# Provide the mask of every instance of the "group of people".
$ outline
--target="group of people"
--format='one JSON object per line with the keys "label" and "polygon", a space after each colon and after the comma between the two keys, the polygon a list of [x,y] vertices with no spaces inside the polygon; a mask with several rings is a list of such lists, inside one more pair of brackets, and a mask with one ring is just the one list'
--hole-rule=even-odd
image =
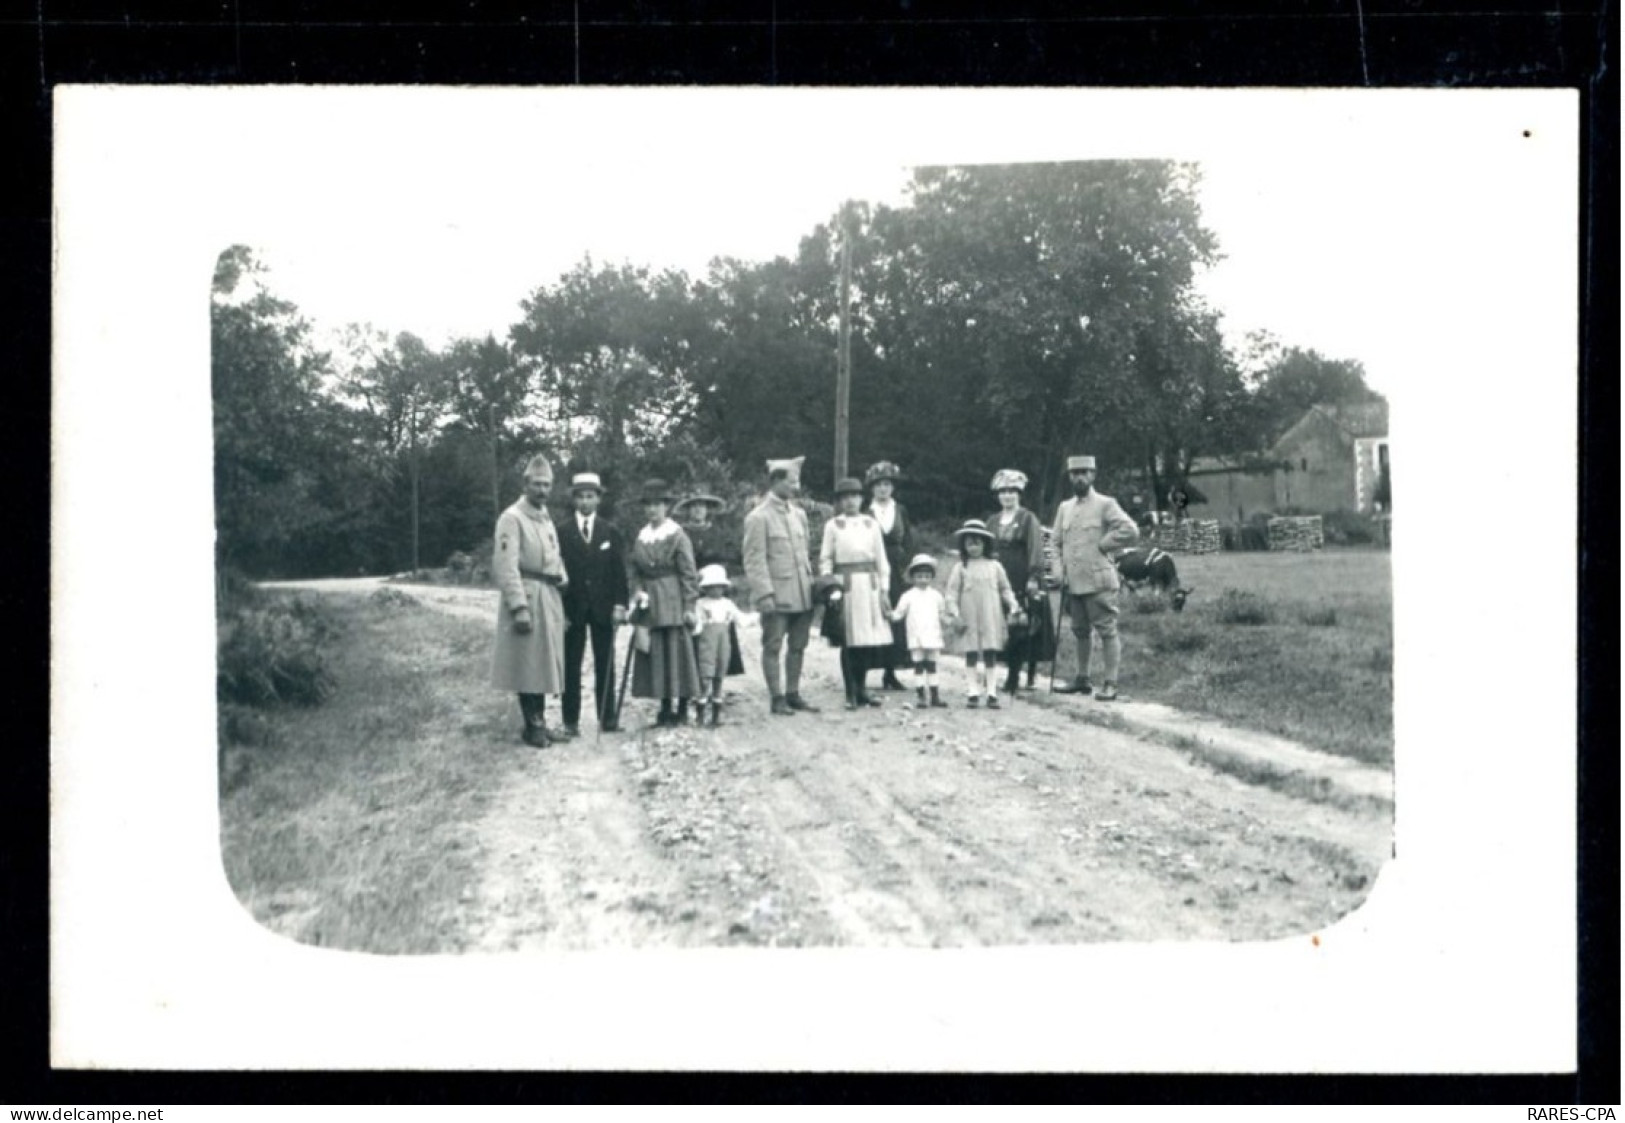
{"label": "group of people", "polygon": [[[762,668],[772,715],[818,711],[801,693],[801,677],[815,611],[822,605],[824,639],[838,648],[847,710],[882,704],[867,686],[870,672],[881,671],[881,690],[907,690],[898,673],[910,670],[918,704],[942,707],[939,662],[951,650],[965,657],[967,707],[998,709],[997,664],[1006,663],[1005,694],[1033,688],[1038,662],[1051,656],[1055,634],[1047,589],[1043,526],[1022,500],[1028,481],[1019,470],[1000,470],[990,484],[1000,506],[985,519],[970,519],[954,533],[959,555],[940,590],[935,557],[914,551],[914,527],[894,492],[901,473],[891,461],[836,483],[837,512],[825,524],[814,573],[807,514],[797,502],[803,458],[768,461],[768,493],[744,519],[743,562],[747,601],[760,616]],[[554,474],[545,456],[526,465],[523,495],[497,521],[492,570],[501,591],[493,682],[519,697],[525,743],[540,747],[580,735],[582,662],[589,641],[594,653],[596,714],[601,731],[615,732],[619,719],[613,656],[615,627],[633,625],[630,686],[634,697],[659,700],[658,725],[685,724],[692,702],[702,723],[720,725],[724,677],[743,673],[731,583],[722,565],[697,568],[693,543],[671,514],[675,500],[663,480],[648,481],[641,497],[645,523],[630,540],[597,512],[604,490],[596,473],[578,473],[570,483],[574,512],[555,523],[546,510]],[[1073,495],[1058,510],[1052,544],[1063,609],[1078,640],[1078,672],[1057,692],[1089,694],[1093,635],[1101,638],[1103,675],[1098,698],[1115,699],[1120,646],[1116,628],[1118,576],[1110,554],[1137,541],[1137,525],[1112,498],[1094,492],[1094,458],[1080,455],[1067,460]],[[544,699],[562,694],[562,727],[547,728]]]}

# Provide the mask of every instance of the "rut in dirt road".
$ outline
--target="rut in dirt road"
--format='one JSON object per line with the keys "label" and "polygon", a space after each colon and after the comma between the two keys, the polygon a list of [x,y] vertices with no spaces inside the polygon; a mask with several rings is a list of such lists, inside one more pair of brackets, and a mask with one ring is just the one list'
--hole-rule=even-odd
{"label": "rut in dirt road", "polygon": [[646,703],[628,705],[626,733],[579,739],[538,753],[516,745],[502,751],[502,795],[478,827],[486,876],[466,901],[470,947],[488,950],[724,945],[937,947],[1162,939],[1263,939],[1309,934],[1359,906],[1390,849],[1392,823],[1383,804],[1338,806],[1299,799],[1214,772],[1174,749],[1073,720],[1068,706],[1012,701],[1002,711],[915,710],[894,693],[880,709],[848,713],[838,707],[839,683],[832,651],[814,643],[804,690],[824,713],[771,718],[759,680],[736,677],[721,729],[647,727]]}

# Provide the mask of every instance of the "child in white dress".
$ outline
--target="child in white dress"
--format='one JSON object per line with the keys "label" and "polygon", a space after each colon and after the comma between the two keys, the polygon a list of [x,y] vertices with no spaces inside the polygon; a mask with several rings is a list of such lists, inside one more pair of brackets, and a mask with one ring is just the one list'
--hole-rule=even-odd
{"label": "child in white dress", "polygon": [[1008,635],[1005,613],[1018,610],[1014,592],[1003,566],[989,556],[995,540],[982,520],[969,520],[954,534],[959,540],[961,559],[950,574],[946,594],[960,650],[965,654],[967,666],[967,706],[977,708],[984,696],[988,709],[1000,708],[994,684],[998,653],[1006,646]]}
{"label": "child in white dress", "polygon": [[944,643],[943,622],[947,612],[947,603],[941,592],[933,587],[936,570],[936,560],[929,554],[919,554],[912,559],[907,569],[907,576],[912,585],[900,597],[890,619],[903,624],[914,672],[918,705],[945,708],[947,704],[940,699],[937,665]]}
{"label": "child in white dress", "polygon": [[720,711],[724,690],[724,679],[733,656],[732,637],[740,616],[737,605],[727,596],[731,584],[722,565],[708,565],[700,571],[698,583],[701,596],[697,603],[694,630],[696,655],[701,682],[701,694],[697,703],[696,718],[701,725],[720,726]]}

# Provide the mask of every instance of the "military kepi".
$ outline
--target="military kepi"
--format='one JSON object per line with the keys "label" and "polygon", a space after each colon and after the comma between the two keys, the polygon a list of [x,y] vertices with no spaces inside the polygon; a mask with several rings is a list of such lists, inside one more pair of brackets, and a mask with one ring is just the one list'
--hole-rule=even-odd
{"label": "military kepi", "polygon": [[769,459],[766,463],[769,474],[781,469],[787,471],[789,478],[799,483],[802,465],[805,460],[805,456],[786,459]]}
{"label": "military kepi", "polygon": [[1068,456],[1066,464],[1068,472],[1084,470],[1092,470],[1096,469],[1095,457],[1090,455]]}

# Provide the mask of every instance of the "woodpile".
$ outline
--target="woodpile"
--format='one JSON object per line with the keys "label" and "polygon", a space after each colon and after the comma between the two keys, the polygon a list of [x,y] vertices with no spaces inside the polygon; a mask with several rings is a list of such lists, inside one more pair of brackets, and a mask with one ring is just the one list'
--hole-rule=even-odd
{"label": "woodpile", "polygon": [[1207,554],[1219,552],[1222,547],[1220,524],[1218,520],[1199,520],[1189,519],[1179,523],[1166,523],[1149,530],[1143,539],[1146,544],[1157,546],[1171,553]]}
{"label": "woodpile", "polygon": [[1306,551],[1323,548],[1324,540],[1321,516],[1301,516],[1297,517],[1271,517],[1267,525],[1269,549],[1273,551]]}

